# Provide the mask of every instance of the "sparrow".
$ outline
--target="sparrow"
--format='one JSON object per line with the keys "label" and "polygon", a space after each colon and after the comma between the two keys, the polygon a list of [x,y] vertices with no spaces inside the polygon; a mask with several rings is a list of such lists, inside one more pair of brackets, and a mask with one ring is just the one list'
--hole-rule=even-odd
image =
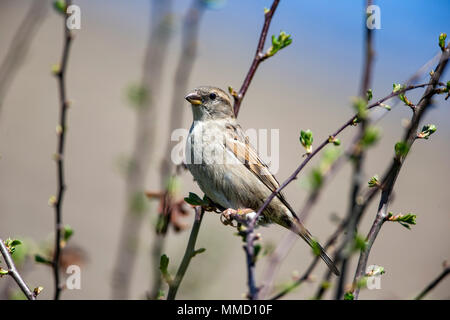
{"label": "sparrow", "polygon": [[[186,166],[201,189],[209,199],[221,209],[227,208],[236,210],[249,209],[256,213],[269,196],[279,188],[279,183],[271,172],[266,164],[262,161],[237,122],[229,95],[219,88],[208,86],[202,86],[191,91],[185,98],[191,105],[193,116],[193,122],[186,140]],[[327,254],[301,222],[284,196],[280,191],[262,213],[261,220],[257,224],[276,223],[296,233],[310,245],[320,256],[334,274],[339,275],[339,271]]]}

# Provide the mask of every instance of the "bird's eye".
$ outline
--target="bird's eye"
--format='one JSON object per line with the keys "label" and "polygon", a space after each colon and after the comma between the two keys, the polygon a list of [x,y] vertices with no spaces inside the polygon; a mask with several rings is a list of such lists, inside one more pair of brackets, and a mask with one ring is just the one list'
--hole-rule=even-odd
{"label": "bird's eye", "polygon": [[215,93],[211,93],[209,96],[209,97],[211,100],[215,100],[217,96]]}

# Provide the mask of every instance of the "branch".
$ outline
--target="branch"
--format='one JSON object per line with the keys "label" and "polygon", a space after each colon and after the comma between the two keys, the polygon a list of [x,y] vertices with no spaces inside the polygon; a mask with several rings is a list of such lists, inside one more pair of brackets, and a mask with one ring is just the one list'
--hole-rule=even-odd
{"label": "branch", "polygon": [[49,8],[49,0],[45,1],[34,1],[30,6],[27,13],[14,35],[5,57],[0,66],[0,113],[2,108],[2,107],[8,88],[13,81],[19,69],[26,57],[35,34],[37,32],[47,13]]}
{"label": "branch", "polygon": [[[56,158],[57,168],[57,195],[55,199],[50,199],[55,209],[55,233],[54,254],[52,264],[54,279],[54,299],[58,301],[62,288],[60,281],[60,258],[62,249],[61,244],[62,231],[63,227],[62,222],[62,207],[63,199],[66,187],[64,175],[64,154],[65,140],[67,128],[67,112],[69,105],[66,93],[66,84],[65,80],[66,76],[66,71],[70,49],[73,37],[70,30],[66,26],[66,20],[69,16],[64,9],[64,13],[62,21],[64,30],[64,41],[62,54],[59,69],[54,73],[57,77],[59,90],[60,110],[60,117],[57,129],[58,138]],[[66,7],[70,6],[73,1],[69,0],[66,3]]]}
{"label": "branch", "polygon": [[242,101],[246,93],[256,71],[260,63],[265,60],[268,56],[264,54],[263,50],[264,46],[267,36],[269,27],[273,16],[276,10],[280,0],[274,0],[270,9],[271,10],[266,11],[265,14],[264,24],[261,32],[255,56],[249,70],[239,91],[237,94],[233,94],[234,100],[234,111],[236,118],[239,112]]}
{"label": "branch", "polygon": [[450,274],[450,266],[446,265],[443,270],[437,278],[436,278],[424,288],[422,292],[415,298],[415,300],[419,300],[423,299],[426,295],[438,285],[446,276]]}
{"label": "branch", "polygon": [[3,240],[0,237],[0,251],[3,257],[8,268],[7,272],[9,272],[7,274],[11,276],[20,288],[23,293],[24,293],[28,300],[36,300],[36,298],[35,294],[31,291],[22,278],[16,268],[12,258],[8,249],[5,245]]}
{"label": "branch", "polygon": [[[380,230],[388,215],[387,209],[395,183],[408,152],[402,154],[396,154],[382,181],[382,192],[377,214],[367,237],[367,244],[365,249],[361,252],[353,283],[357,283],[364,275],[372,246]],[[439,84],[440,78],[447,64],[450,54],[450,49],[448,45],[442,53],[439,63],[432,74],[429,85],[413,112],[412,118],[402,141],[406,146],[409,151],[416,138],[417,131],[420,121],[430,105],[432,96],[436,93],[435,87]],[[354,285],[354,298],[357,299],[359,294],[360,288]]]}
{"label": "branch", "polygon": [[[355,236],[358,223],[357,204],[357,199],[361,189],[363,174],[363,166],[365,158],[364,148],[355,147],[353,150],[352,158],[354,159],[353,163],[353,171],[351,179],[352,183],[350,199],[350,205],[348,211],[349,223],[346,238],[341,246],[345,247],[352,242]],[[361,82],[361,86],[360,97],[367,102],[367,93],[370,86],[372,75],[374,51],[373,46],[373,31],[366,26],[366,19],[363,19],[364,29],[366,30],[365,45],[365,63],[364,70]],[[342,259],[341,266],[341,275],[338,280],[338,284],[336,288],[335,299],[340,299],[343,294],[343,287],[346,279],[349,255],[345,255]],[[370,121],[367,117],[361,120],[360,131],[360,137],[357,143],[358,146]],[[368,17],[366,11],[368,7],[372,5],[373,0],[367,0],[364,12],[364,17]],[[345,249],[340,252],[344,253]]]}
{"label": "branch", "polygon": [[[174,91],[170,115],[171,115],[170,121],[169,134],[174,130],[181,127],[183,107],[181,109],[179,97],[186,92],[189,79],[197,56],[198,38],[198,30],[205,7],[200,0],[193,0],[184,18],[183,26],[182,47],[176,72],[175,71]],[[169,223],[171,213],[169,212],[171,207],[172,197],[168,189],[169,179],[174,179],[178,176],[177,172],[173,174],[173,164],[171,161],[170,155],[172,148],[172,142],[168,139],[164,158],[161,165],[160,176],[161,189],[165,190],[166,197],[163,205],[163,209],[158,218],[157,229],[160,225],[162,233],[157,231],[153,245],[152,255],[157,265],[154,269],[154,280],[150,294],[150,298],[157,298],[162,284],[162,280],[159,268],[159,259],[162,254],[167,227]]]}
{"label": "branch", "polygon": [[[277,300],[281,298],[309,279],[310,279],[311,274],[317,265],[321,257],[316,256],[311,263],[303,275],[287,288],[274,295],[270,300]],[[340,234],[345,230],[348,221],[343,221],[338,227],[331,237],[329,238],[324,246],[324,250],[326,250],[330,247],[335,244]]]}
{"label": "branch", "polygon": [[138,235],[143,223],[144,214],[147,210],[146,206],[145,183],[154,148],[154,143],[158,109],[155,104],[157,102],[162,82],[160,81],[165,60],[166,60],[170,34],[169,26],[172,9],[172,0],[151,0],[151,15],[149,19],[149,32],[144,60],[142,68],[142,78],[138,90],[141,94],[136,102],[136,124],[134,138],[134,144],[125,181],[126,208],[123,217],[122,228],[120,232],[119,246],[116,258],[113,275],[113,289],[112,293],[113,299],[127,299],[130,293],[130,285],[136,260],[136,251],[139,241]]}
{"label": "branch", "polygon": [[183,279],[191,260],[198,252],[195,248],[197,238],[204,213],[204,208],[197,206],[195,209],[195,220],[191,232],[184,256],[174,279],[169,285],[169,290],[167,300],[174,300],[176,296],[179,287]]}

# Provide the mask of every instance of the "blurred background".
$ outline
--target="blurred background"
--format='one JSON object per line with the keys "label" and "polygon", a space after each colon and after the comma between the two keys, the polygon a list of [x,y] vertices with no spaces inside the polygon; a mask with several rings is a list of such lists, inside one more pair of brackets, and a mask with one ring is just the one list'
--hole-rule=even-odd
{"label": "blurred background", "polygon": [[[148,201],[140,214],[133,247],[138,260],[129,270],[128,256],[118,257],[127,206],[127,185],[124,164],[132,156],[139,117],[128,96],[131,88],[145,76],[144,62],[152,13],[150,0],[77,0],[73,2],[81,8],[81,30],[76,30],[67,70],[67,93],[72,103],[69,110],[65,160],[67,189],[63,206],[63,220],[76,231],[70,243],[82,256],[81,290],[64,290],[63,299],[109,299],[114,297],[113,276],[118,264],[131,274],[128,299],[144,299],[153,284],[154,261],[152,257],[158,201]],[[243,128],[280,129],[280,168],[276,176],[283,182],[301,162],[304,151],[298,140],[300,129],[311,129],[317,142],[325,138],[352,115],[351,98],[359,93],[364,51],[364,1],[304,1],[282,0],[272,21],[266,48],[270,47],[270,35],[285,31],[293,36],[292,44],[261,64],[242,104],[239,120]],[[56,167],[52,157],[56,149],[59,103],[56,78],[51,74],[51,67],[60,60],[63,42],[62,17],[44,0],[0,0],[0,62],[4,60],[18,29],[31,6],[38,1],[49,7],[35,27],[28,48],[14,74],[3,79],[8,82],[0,103],[0,236],[27,240],[32,251],[39,252],[53,240],[54,211],[48,204],[49,197],[56,193]],[[411,299],[442,271],[442,261],[450,258],[449,166],[450,150],[449,102],[438,96],[432,112],[427,113],[425,122],[435,124],[439,130],[427,141],[416,141],[397,182],[391,212],[417,214],[417,225],[408,230],[395,223],[386,223],[374,245],[368,263],[385,267],[380,290],[362,290],[360,299]],[[381,29],[374,31],[376,54],[372,86],[375,100],[391,92],[393,83],[402,83],[438,53],[438,34],[450,31],[450,3],[446,1],[375,1],[381,10]],[[197,52],[186,89],[202,85],[239,89],[252,61],[264,19],[263,8],[272,5],[270,0],[239,1],[226,0],[209,3],[199,18]],[[222,225],[217,214],[206,212],[196,246],[207,250],[193,259],[179,291],[178,299],[242,299],[246,291],[245,257],[241,240],[232,228]],[[175,112],[181,128],[189,128],[192,120],[190,106],[174,88],[183,35],[183,18],[191,4],[189,0],[172,0],[164,37],[150,45],[167,46],[159,77],[148,81],[158,87],[152,94],[152,113],[147,119],[152,130],[147,172],[143,178],[146,192],[161,190],[160,172],[170,134],[170,122]],[[323,243],[336,227],[331,216],[345,217],[348,207],[351,168],[348,163],[331,181],[307,221],[308,229]],[[369,152],[364,171],[367,180],[374,174],[382,174],[392,158],[394,145],[402,135],[402,119],[411,117],[409,108],[399,105],[379,122],[383,132],[381,141]],[[289,283],[295,270],[302,274],[312,259],[311,251],[303,241],[297,241],[276,275],[276,284]],[[169,271],[175,272],[184,253],[193,219],[192,212],[181,220],[189,227],[180,233],[169,228],[163,251],[170,257]],[[23,276],[31,287],[44,286],[41,298],[51,298],[53,289],[51,269],[31,261]],[[294,208],[300,208],[308,193],[304,183],[307,172],[319,161],[318,156],[296,181],[286,189],[287,198]],[[181,173],[176,195],[180,199],[192,192],[202,195],[188,171]],[[277,226],[261,229],[263,246],[270,247],[279,243],[287,231]],[[307,283],[288,295],[285,299],[305,299],[313,297],[318,281]],[[377,197],[362,220],[359,232],[366,235],[376,213]],[[449,299],[450,283],[448,278],[429,294],[428,298]],[[357,130],[351,126],[341,137],[343,147],[347,147]],[[262,283],[267,257],[257,263],[257,282]],[[313,274],[319,281],[326,270],[322,263]],[[420,96],[421,90],[407,95],[413,102]],[[418,82],[427,82],[430,66]],[[358,260],[355,256],[350,267],[352,276]],[[8,285],[11,279],[1,278],[0,287]],[[450,74],[447,70],[441,80],[448,81]],[[176,111],[170,111],[174,100],[177,105]]]}

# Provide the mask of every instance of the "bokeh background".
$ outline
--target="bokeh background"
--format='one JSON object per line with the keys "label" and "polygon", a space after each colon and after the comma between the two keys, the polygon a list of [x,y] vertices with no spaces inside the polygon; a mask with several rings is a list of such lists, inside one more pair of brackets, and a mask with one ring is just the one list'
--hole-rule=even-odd
{"label": "bokeh background", "polygon": [[[150,8],[147,0],[75,0],[82,10],[82,24],[74,39],[67,75],[68,96],[73,102],[69,112],[66,157],[66,178],[68,187],[64,203],[64,221],[76,230],[71,243],[83,249],[88,260],[82,267],[82,289],[63,291],[64,299],[111,299],[113,270],[126,203],[122,162],[131,152],[134,140],[135,112],[127,99],[127,88],[140,80],[146,46]],[[293,43],[260,66],[243,103],[239,121],[244,128],[280,129],[280,169],[277,176],[280,181],[288,177],[302,159],[303,150],[298,141],[300,129],[311,129],[319,142],[352,115],[350,97],[358,94],[363,62],[364,1],[304,1],[282,0],[276,13],[268,35],[284,30],[292,35]],[[54,211],[47,203],[50,196],[56,192],[56,170],[52,156],[56,147],[55,129],[59,113],[57,82],[51,74],[51,66],[59,61],[62,45],[61,15],[50,9],[32,39],[29,51],[5,95],[0,116],[0,236],[31,240],[40,245],[52,239]],[[450,258],[449,168],[450,148],[449,103],[438,97],[434,108],[424,121],[436,124],[438,130],[429,141],[417,141],[399,177],[395,190],[395,199],[389,209],[396,213],[415,212],[418,223],[410,231],[393,222],[385,224],[373,248],[369,263],[383,266],[387,272],[382,278],[380,290],[363,290],[361,299],[410,299],[441,271],[443,261]],[[392,90],[392,83],[402,82],[438,53],[437,39],[441,32],[450,32],[450,3],[446,1],[406,1],[376,1],[381,9],[381,29],[374,32],[376,53],[373,83],[374,98],[384,97]],[[207,84],[226,89],[229,85],[239,88],[252,60],[263,21],[263,8],[272,5],[270,0],[239,1],[229,0],[216,8],[206,10],[202,18],[198,39],[198,53],[189,82],[190,87]],[[211,213],[205,215],[197,246],[208,249],[193,260],[179,291],[178,298],[201,299],[240,299],[247,290],[245,260],[241,242],[232,229],[221,224],[218,215]],[[156,143],[146,179],[146,190],[159,190],[158,172],[169,134],[168,125],[175,70],[180,52],[182,17],[190,4],[189,0],[175,0],[173,6],[172,35],[158,93]],[[350,166],[346,165],[332,180],[309,218],[307,226],[322,242],[334,231],[333,213],[343,218],[347,212],[350,184]],[[151,202],[140,229],[137,264],[132,271],[131,299],[142,299],[151,286],[153,262],[150,255],[158,202]],[[366,177],[382,173],[392,158],[393,146],[402,134],[402,119],[410,117],[409,108],[399,105],[382,119],[383,139],[370,151],[365,167]],[[31,0],[0,0],[0,62],[4,58],[16,31],[31,4]],[[288,282],[295,270],[303,272],[313,257],[303,241],[297,241],[275,278],[278,284]],[[41,298],[52,298],[52,276],[49,267],[33,263],[24,276],[33,288],[41,284],[44,288]],[[190,229],[180,233],[169,232],[165,253],[171,258],[169,270],[176,270],[184,251]],[[285,190],[294,208],[300,208],[308,192],[303,185],[306,172]],[[264,245],[275,245],[287,232],[279,227],[260,228]],[[289,299],[311,298],[318,282],[308,283],[285,297]],[[180,198],[192,191],[202,194],[186,171],[181,176]],[[189,128],[191,121],[190,107],[180,95],[178,116],[182,118],[183,128]],[[447,278],[430,294],[430,298],[449,299],[450,282]],[[360,233],[366,234],[376,212],[376,200],[361,222]],[[340,137],[344,147],[350,143],[356,129],[350,128]],[[267,260],[262,258],[257,265],[257,280],[261,283]],[[321,264],[313,274],[319,281],[323,275],[325,267]],[[184,220],[191,226],[193,219],[192,214]],[[0,280],[0,287],[11,280],[4,278]],[[450,74],[447,70],[442,79],[447,81]],[[407,96],[417,100],[419,92]],[[353,259],[351,270],[355,268],[357,259]],[[420,82],[427,81],[426,72]]]}

